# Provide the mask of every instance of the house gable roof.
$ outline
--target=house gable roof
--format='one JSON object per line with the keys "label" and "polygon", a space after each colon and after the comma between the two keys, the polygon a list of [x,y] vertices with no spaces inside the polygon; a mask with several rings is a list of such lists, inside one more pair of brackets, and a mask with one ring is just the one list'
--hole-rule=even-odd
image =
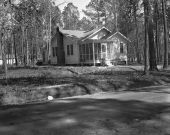
{"label": "house gable roof", "polygon": [[102,28],[95,29],[89,32],[91,34],[87,34],[87,36],[82,39],[83,41],[87,39],[91,38],[95,35],[102,30],[106,30],[110,35],[111,31],[109,31],[106,27],[102,27]]}
{"label": "house gable roof", "polygon": [[120,32],[110,33],[112,32],[107,29],[108,28],[103,27],[101,28],[97,28],[89,31],[73,30],[65,30],[61,29],[59,30],[61,34],[62,34],[67,37],[71,37],[76,38],[80,40],[84,41],[93,37],[98,33],[103,30],[107,31],[108,33],[107,35],[102,38],[103,39],[108,40],[106,39],[110,39],[115,36],[120,36],[125,40],[129,42],[131,42],[128,38],[121,33]]}
{"label": "house gable roof", "polygon": [[81,38],[85,36],[84,35],[85,31],[73,30],[60,30],[61,33],[66,36],[69,37]]}
{"label": "house gable roof", "polygon": [[106,37],[104,38],[107,39],[111,39],[112,37],[117,35],[122,37],[124,39],[129,42],[131,42],[130,39],[129,39],[121,33],[119,32],[115,32],[117,33],[113,33],[109,35]]}
{"label": "house gable roof", "polygon": [[102,28],[98,29],[100,28],[96,29],[95,29],[88,31],[73,30],[66,30],[60,29],[60,32],[64,35],[68,37],[72,37],[77,38],[84,41],[84,40],[88,39],[92,37],[96,34],[102,30],[105,30],[109,33],[111,33],[107,28],[103,27]]}

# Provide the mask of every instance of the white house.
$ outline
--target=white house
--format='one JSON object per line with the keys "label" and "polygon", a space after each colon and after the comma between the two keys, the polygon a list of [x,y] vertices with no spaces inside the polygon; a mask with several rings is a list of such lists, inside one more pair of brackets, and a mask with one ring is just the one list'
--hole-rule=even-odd
{"label": "white house", "polygon": [[[127,55],[128,45],[131,41],[119,32],[113,33],[103,26],[102,28],[96,29],[89,31],[68,30],[64,30],[57,28],[56,33],[52,39],[51,42],[51,47],[52,55],[50,59],[51,64],[66,65],[92,64],[97,65],[95,64],[100,64],[104,62],[109,65],[114,63],[113,62],[117,60],[127,63]],[[43,61],[47,63],[47,52],[48,51],[44,50],[43,55]]]}

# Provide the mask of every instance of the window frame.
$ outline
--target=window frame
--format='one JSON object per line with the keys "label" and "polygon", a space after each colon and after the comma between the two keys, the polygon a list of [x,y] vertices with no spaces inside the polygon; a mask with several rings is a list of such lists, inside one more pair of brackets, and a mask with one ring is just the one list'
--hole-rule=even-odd
{"label": "window frame", "polygon": [[54,56],[55,58],[55,47],[52,47],[53,58]]}
{"label": "window frame", "polygon": [[67,45],[67,56],[70,56],[70,45]]}
{"label": "window frame", "polygon": [[58,47],[55,47],[55,54],[56,58],[57,56],[58,52],[57,54],[58,50]]}
{"label": "window frame", "polygon": [[70,55],[74,55],[74,51],[73,44],[71,44],[70,47]]}
{"label": "window frame", "polygon": [[71,45],[67,45],[67,56],[71,56],[74,55],[74,48],[73,44],[69,44]]}
{"label": "window frame", "polygon": [[123,42],[120,42],[120,52],[121,54],[124,53],[124,46]]}

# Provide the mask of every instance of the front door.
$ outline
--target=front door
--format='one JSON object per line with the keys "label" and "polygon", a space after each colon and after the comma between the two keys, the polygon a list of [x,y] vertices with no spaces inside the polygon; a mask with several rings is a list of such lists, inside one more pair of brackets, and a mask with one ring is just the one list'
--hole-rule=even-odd
{"label": "front door", "polygon": [[106,43],[102,43],[101,46],[101,57],[102,59],[106,59],[107,57],[107,44]]}

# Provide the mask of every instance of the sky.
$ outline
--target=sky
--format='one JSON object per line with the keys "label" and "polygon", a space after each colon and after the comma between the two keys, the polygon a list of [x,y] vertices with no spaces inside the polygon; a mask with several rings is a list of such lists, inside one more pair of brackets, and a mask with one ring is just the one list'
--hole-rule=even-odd
{"label": "sky", "polygon": [[[63,10],[66,5],[70,2],[72,2],[77,8],[78,6],[78,9],[80,13],[80,17],[81,19],[84,15],[82,11],[82,9],[85,9],[86,5],[92,0],[52,0],[55,1],[55,2],[57,6],[58,4],[60,9],[61,10]],[[60,5],[59,4],[64,3],[62,2],[67,2],[64,4]],[[17,3],[19,0],[16,0]]]}
{"label": "sky", "polygon": [[64,1],[68,2],[59,6],[59,7],[62,11],[64,8],[67,4],[67,3],[72,2],[77,8],[78,6],[78,9],[80,13],[80,18],[81,18],[85,15],[82,13],[82,9],[85,9],[86,5],[91,1],[89,0],[55,0],[56,5],[63,3]]}

